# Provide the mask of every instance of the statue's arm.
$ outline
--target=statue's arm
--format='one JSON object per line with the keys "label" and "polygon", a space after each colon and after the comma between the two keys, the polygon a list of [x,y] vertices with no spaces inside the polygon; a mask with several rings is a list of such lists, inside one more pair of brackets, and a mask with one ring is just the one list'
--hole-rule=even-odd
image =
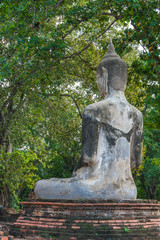
{"label": "statue's arm", "polygon": [[139,112],[138,116],[137,127],[136,127],[134,132],[133,133],[131,141],[131,168],[133,171],[133,169],[138,167],[140,165],[142,156],[142,145],[143,129],[143,118],[141,113]]}
{"label": "statue's arm", "polygon": [[82,154],[77,166],[76,167],[74,171],[75,171],[80,168],[86,166],[92,166],[92,163],[94,163],[96,156],[98,140],[98,121],[93,117],[92,110],[88,110],[87,107],[84,111],[82,121]]}

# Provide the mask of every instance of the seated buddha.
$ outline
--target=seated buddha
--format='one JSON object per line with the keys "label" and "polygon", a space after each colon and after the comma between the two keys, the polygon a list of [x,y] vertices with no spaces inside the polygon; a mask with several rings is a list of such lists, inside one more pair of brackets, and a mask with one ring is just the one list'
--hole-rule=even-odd
{"label": "seated buddha", "polygon": [[100,93],[104,98],[104,100],[99,102],[94,103],[86,107],[83,113],[82,124],[82,154],[77,166],[76,167],[71,178],[57,179],[59,178],[53,178],[46,180],[40,180],[36,183],[35,190],[36,195],[41,199],[51,200],[60,199],[78,200],[83,199],[97,200],[99,199],[104,200],[113,199],[117,200],[132,199],[136,199],[137,191],[132,175],[131,170],[139,166],[141,160],[142,144],[142,129],[143,121],[141,112],[129,103],[126,99],[124,93],[128,76],[126,63],[116,53],[112,42],[110,42],[107,53],[99,64],[97,71],[97,83]]}

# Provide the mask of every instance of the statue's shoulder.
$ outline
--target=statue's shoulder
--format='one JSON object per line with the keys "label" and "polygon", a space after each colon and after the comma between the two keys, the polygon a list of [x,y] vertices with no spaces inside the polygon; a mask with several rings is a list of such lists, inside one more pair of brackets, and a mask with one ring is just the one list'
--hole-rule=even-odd
{"label": "statue's shoulder", "polygon": [[139,110],[135,107],[133,105],[129,104],[131,108],[133,113],[134,113],[136,121],[140,124],[143,124],[143,116],[140,110]]}
{"label": "statue's shoulder", "polygon": [[114,105],[115,105],[115,103],[108,99],[107,99],[100,101],[89,105],[83,110],[86,111],[90,111],[100,109],[111,107]]}

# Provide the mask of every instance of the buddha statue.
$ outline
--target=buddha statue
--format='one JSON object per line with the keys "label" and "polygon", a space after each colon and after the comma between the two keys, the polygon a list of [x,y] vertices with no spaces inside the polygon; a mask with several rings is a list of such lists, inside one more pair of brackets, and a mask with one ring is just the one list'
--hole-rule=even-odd
{"label": "buddha statue", "polygon": [[132,175],[131,170],[139,166],[141,160],[142,144],[142,129],[143,121],[141,112],[133,106],[129,104],[125,97],[124,92],[127,80],[127,65],[116,53],[111,40],[107,53],[99,64],[97,71],[97,83],[100,93],[104,98],[104,100],[90,105],[86,107],[83,113],[82,126],[82,154],[77,166],[75,169],[71,178],[66,178],[62,179],[52,178],[48,180],[40,180],[36,183],[35,190],[35,194],[41,199],[52,200],[59,199],[80,200],[78,199],[103,200],[113,199],[117,200],[136,199],[137,191]]}

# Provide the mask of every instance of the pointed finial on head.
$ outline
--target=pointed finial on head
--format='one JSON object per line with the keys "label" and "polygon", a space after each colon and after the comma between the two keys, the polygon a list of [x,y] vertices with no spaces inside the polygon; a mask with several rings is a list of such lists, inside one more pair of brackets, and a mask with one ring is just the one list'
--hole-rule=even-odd
{"label": "pointed finial on head", "polygon": [[110,44],[109,42],[107,54],[111,54],[115,53],[115,49],[112,42],[112,39],[110,39]]}
{"label": "pointed finial on head", "polygon": [[105,58],[112,57],[116,57],[120,58],[120,57],[115,51],[115,49],[112,42],[112,39],[110,39],[110,43],[109,43],[107,52],[103,58],[104,59]]}

